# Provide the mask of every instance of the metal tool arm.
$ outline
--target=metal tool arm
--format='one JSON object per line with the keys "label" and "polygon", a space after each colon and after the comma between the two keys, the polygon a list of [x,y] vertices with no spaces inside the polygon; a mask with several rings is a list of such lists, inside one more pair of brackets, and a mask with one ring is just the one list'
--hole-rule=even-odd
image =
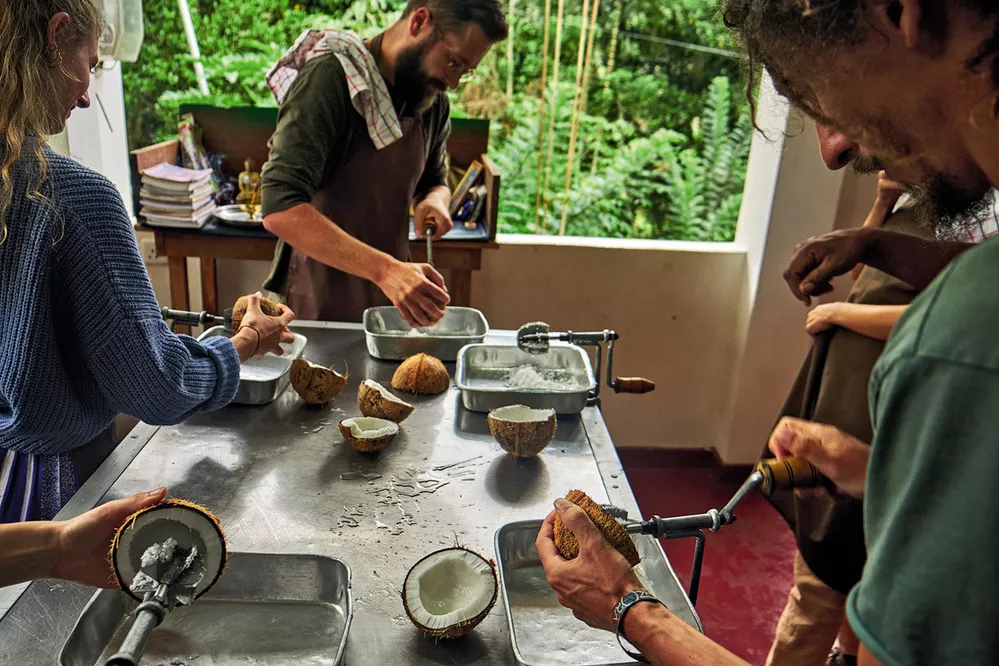
{"label": "metal tool arm", "polygon": [[166,321],[171,322],[171,330],[175,330],[175,326],[207,326],[224,325],[227,329],[231,328],[231,309],[227,310],[225,315],[221,316],[210,313],[206,311],[199,312],[176,310],[167,307],[161,308],[161,314]]}

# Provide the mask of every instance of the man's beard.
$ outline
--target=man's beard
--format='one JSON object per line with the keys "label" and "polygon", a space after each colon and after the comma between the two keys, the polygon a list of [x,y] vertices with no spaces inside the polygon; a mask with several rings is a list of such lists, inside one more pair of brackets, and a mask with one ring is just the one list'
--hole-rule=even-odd
{"label": "man's beard", "polygon": [[395,69],[395,89],[401,98],[408,104],[416,108],[419,113],[423,113],[432,106],[438,94],[448,89],[446,83],[430,76],[423,69],[421,61],[428,50],[435,44],[435,40],[429,38],[403,51],[398,56]]}
{"label": "man's beard", "polygon": [[971,191],[958,185],[950,178],[943,174],[937,174],[925,185],[902,188],[911,194],[915,201],[914,211],[920,222],[934,230],[940,238],[958,238],[962,227],[977,220],[982,222],[991,215],[995,204],[994,190]]}
{"label": "man's beard", "polygon": [[[991,214],[995,203],[993,190],[972,190],[958,184],[949,175],[937,173],[922,185],[899,185],[901,190],[913,198],[913,211],[922,226],[944,238],[956,236],[964,225],[975,220],[983,220]],[[852,166],[857,174],[876,174],[884,169],[883,163],[874,156],[863,156],[853,159]]]}

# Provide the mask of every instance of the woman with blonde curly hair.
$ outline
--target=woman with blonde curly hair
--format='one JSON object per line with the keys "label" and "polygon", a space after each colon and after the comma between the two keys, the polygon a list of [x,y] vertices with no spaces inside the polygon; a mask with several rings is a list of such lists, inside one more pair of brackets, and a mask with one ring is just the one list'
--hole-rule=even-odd
{"label": "woman with blonde curly hair", "polygon": [[108,430],[117,414],[127,413],[154,425],[176,424],[197,411],[218,409],[231,401],[238,386],[240,363],[257,354],[282,352],[279,343],[293,339],[287,327],[294,315],[284,307],[279,317],[267,317],[259,310],[259,294],[253,296],[244,324],[231,340],[223,337],[201,342],[171,333],[163,321],[121,197],[109,180],[48,149],[44,137],[62,131],[72,110],[89,106],[90,73],[98,65],[98,36],[103,24],[95,0],[33,0],[0,3],[0,228],[0,524],[52,518],[114,445]]}

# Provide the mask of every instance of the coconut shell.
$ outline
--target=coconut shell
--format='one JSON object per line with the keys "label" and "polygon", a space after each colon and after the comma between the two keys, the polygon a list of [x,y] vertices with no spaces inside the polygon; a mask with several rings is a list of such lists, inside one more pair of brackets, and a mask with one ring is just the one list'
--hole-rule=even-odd
{"label": "coconut shell", "polygon": [[[580,490],[570,490],[565,499],[583,509],[605,537],[625,558],[632,567],[636,566],[641,560],[634,542],[622,525],[616,519]],[[560,554],[566,559],[573,559],[579,555],[579,544],[572,532],[563,523],[560,518],[556,515],[554,523],[554,542]]]}
{"label": "coconut shell", "polygon": [[[232,329],[234,332],[238,331],[247,310],[248,298],[244,296],[238,299],[235,304],[232,311]],[[280,314],[277,304],[270,300],[262,297],[260,303],[260,308],[263,314],[270,316],[277,316]]]}
{"label": "coconut shell", "polygon": [[349,377],[349,373],[341,375],[332,369],[310,363],[300,358],[293,361],[290,372],[291,382],[295,390],[306,403],[313,405],[322,405],[328,403],[340,393]]}
{"label": "coconut shell", "polygon": [[338,424],[338,426],[344,438],[355,450],[365,453],[373,453],[381,451],[388,447],[397,435],[399,430],[391,434],[376,438],[372,438],[358,437],[353,434],[349,425],[345,425],[345,421],[351,419],[345,419]]}
{"label": "coconut shell", "polygon": [[557,426],[556,413],[550,409],[550,415],[545,421],[523,421],[503,420],[502,411],[511,408],[501,408],[490,412],[487,418],[490,432],[505,451],[517,457],[524,458],[534,457],[544,450],[554,437]]}
{"label": "coconut shell", "polygon": [[392,379],[392,388],[418,394],[438,394],[447,391],[450,385],[450,378],[446,368],[440,360],[425,353],[421,353],[408,358],[402,362],[395,372]]}
{"label": "coconut shell", "polygon": [[399,423],[405,420],[414,410],[414,406],[404,402],[390,400],[381,394],[378,389],[370,385],[366,382],[362,382],[359,387],[357,396],[359,409],[364,416],[380,418]]}
{"label": "coconut shell", "polygon": [[[184,507],[200,513],[209,519],[215,527],[224,546],[226,542],[225,534],[217,517],[207,509],[195,503],[181,499],[171,498],[137,511],[130,515],[116,531],[112,540],[107,557],[107,561],[114,573],[114,580],[120,589],[140,601],[130,590],[131,581],[124,581],[115,563],[115,553],[118,549],[122,534],[133,526],[138,518],[144,514],[154,511],[172,507]],[[218,580],[224,572],[227,566],[227,549],[223,546],[222,555],[222,565],[210,585],[202,591],[200,596],[205,594]]]}
{"label": "coconut shell", "polygon": [[[497,600],[499,587],[495,564],[492,560],[487,560],[477,553],[466,548],[456,546],[435,551],[422,558],[410,568],[403,583],[401,596],[406,613],[412,623],[422,631],[426,636],[437,639],[453,639],[462,637],[472,630],[485,619],[491,611]],[[493,571],[494,591],[491,600],[486,608],[476,616],[462,623],[443,629],[432,629],[420,623],[413,617],[408,604],[406,592],[408,585],[409,578],[415,568],[423,561],[440,553],[455,550],[462,550],[473,554],[487,562]]]}

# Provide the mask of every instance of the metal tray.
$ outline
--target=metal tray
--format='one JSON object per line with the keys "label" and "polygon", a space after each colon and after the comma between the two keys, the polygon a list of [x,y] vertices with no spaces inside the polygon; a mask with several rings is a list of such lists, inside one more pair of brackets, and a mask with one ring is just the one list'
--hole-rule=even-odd
{"label": "metal tray", "polygon": [[[295,339],[294,343],[282,343],[284,354],[280,356],[268,353],[261,359],[251,359],[241,365],[240,374],[240,384],[233,403],[247,405],[262,405],[273,401],[290,384],[290,370],[292,362],[301,356],[307,343],[307,337],[294,332]],[[205,331],[198,339],[202,340],[212,337],[229,334],[223,326],[216,326]]]}
{"label": "metal tray", "polygon": [[[595,389],[596,383],[588,354],[580,346],[554,343],[545,354],[529,354],[512,345],[474,344],[465,347],[459,352],[455,375],[455,384],[460,390],[465,408],[472,411],[485,412],[508,405],[521,404],[534,408],[549,408],[563,414],[580,413],[586,405],[590,392]],[[561,375],[562,385],[557,388],[531,389],[511,389],[507,384],[510,374],[523,366],[531,366],[542,372],[555,372]]]}
{"label": "metal tray", "polygon": [[[497,566],[514,654],[519,666],[623,666],[636,664],[619,646],[614,634],[589,627],[575,618],[570,610],[560,605],[554,592],[548,585],[535,545],[542,520],[510,522],[497,529],[494,542]],[[634,569],[643,585],[660,599],[667,599],[675,577],[658,542],[648,536],[637,536],[635,542],[643,561]],[[686,609],[670,609],[679,614]],[[556,636],[561,637],[555,644],[551,638]]]}
{"label": "metal tray", "polygon": [[[173,609],[153,632],[142,661],[144,665],[225,666],[239,664],[300,665],[336,666],[342,663],[352,618],[351,572],[347,564],[339,559],[314,555],[290,554],[230,553],[225,573],[211,590],[189,607]],[[58,657],[60,666],[101,666],[115,653],[128,631],[137,602],[118,590],[99,590],[85,607]]]}
{"label": "metal tray", "polygon": [[394,306],[368,308],[363,314],[363,324],[368,352],[372,357],[383,360],[404,360],[413,355],[423,352],[434,356],[445,362],[453,362],[464,345],[482,342],[489,331],[489,326],[482,312],[473,308],[448,306],[442,319],[433,326],[419,329],[412,329],[405,321]]}

